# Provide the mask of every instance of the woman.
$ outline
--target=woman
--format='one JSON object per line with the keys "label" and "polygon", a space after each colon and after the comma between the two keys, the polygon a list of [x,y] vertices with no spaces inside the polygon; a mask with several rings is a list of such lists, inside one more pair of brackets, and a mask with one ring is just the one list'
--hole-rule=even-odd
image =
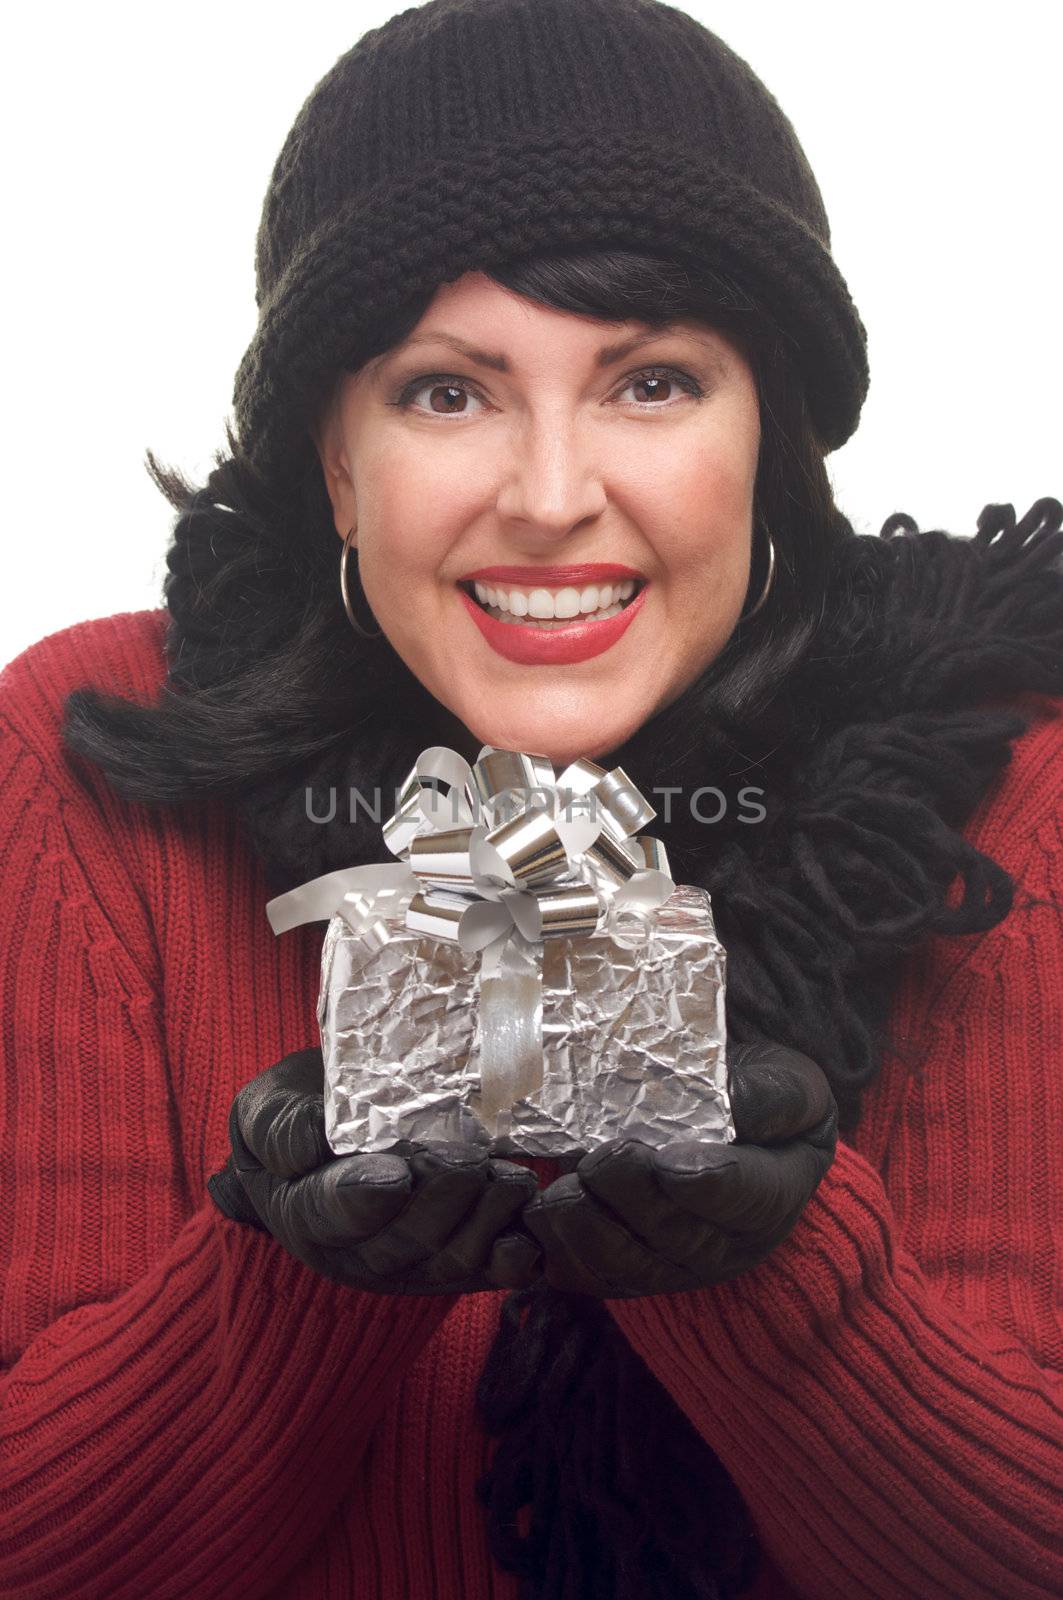
{"label": "woman", "polygon": [[[970,541],[891,518],[879,539],[858,538],[833,503],[823,459],[855,430],[867,382],[863,329],[830,255],[822,201],[791,127],[749,68],[691,18],[651,0],[434,0],[363,36],[302,108],[273,173],[258,239],[259,326],[236,379],[236,431],[203,490],[155,468],[178,511],[163,609],[69,628],[25,652],[1,677],[5,1150],[3,1593],[18,1596],[717,1596],[1032,1597],[1058,1593],[1059,1358],[1052,1220],[1060,1191],[1061,867],[1063,506],[987,507]],[[607,1144],[564,1173],[550,1162],[487,1161],[461,1145],[335,1158],[325,1141],[315,1024],[321,926],[272,938],[264,901],[321,872],[383,857],[380,829],[363,811],[319,822],[321,790],[390,790],[434,742],[475,755],[481,743],[593,758],[679,797],[661,831],[678,879],[708,887],[728,957],[729,1064],[737,1143]],[[578,605],[618,614],[558,628],[527,618],[579,582]],[[685,802],[709,785],[728,802],[709,825]],[[750,827],[738,793],[753,785],[765,815]]]}

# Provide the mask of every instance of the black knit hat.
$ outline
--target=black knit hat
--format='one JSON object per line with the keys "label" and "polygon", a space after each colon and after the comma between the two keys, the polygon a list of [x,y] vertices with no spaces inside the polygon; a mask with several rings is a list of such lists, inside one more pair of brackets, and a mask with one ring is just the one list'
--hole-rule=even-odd
{"label": "black knit hat", "polygon": [[239,444],[274,482],[302,472],[315,459],[306,424],[337,369],[359,365],[380,316],[460,275],[533,252],[625,247],[728,273],[752,293],[792,341],[816,428],[826,449],[838,448],[855,430],[868,382],[865,331],[834,261],[822,196],[791,125],[764,85],[733,51],[690,16],[658,0],[428,0],[365,34],[318,83],[299,113],[274,167],[256,242],[258,326],[235,377],[234,402]]}

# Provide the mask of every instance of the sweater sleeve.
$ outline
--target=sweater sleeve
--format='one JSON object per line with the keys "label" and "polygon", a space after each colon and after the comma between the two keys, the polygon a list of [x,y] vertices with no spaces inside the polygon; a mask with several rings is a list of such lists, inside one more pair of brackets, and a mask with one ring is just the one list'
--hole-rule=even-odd
{"label": "sweater sleeve", "polygon": [[352,1477],[372,1428],[403,1375],[455,1302],[456,1296],[390,1298],[361,1293],[320,1278],[267,1234],[224,1219],[207,1195],[190,1195],[184,1183],[157,978],[151,971],[150,927],[121,843],[88,800],[51,782],[40,760],[0,717],[0,1009],[0,1592],[9,1600],[114,1600],[266,1596],[312,1548]]}
{"label": "sweater sleeve", "polygon": [[[1029,909],[1019,907],[949,971],[944,989],[930,970],[927,1051],[907,1116],[890,1136],[890,1196],[878,1170],[846,1141],[788,1239],[746,1275],[700,1291],[608,1304],[625,1336],[713,1447],[739,1486],[774,1566],[807,1599],[1053,1600],[1063,1593],[1063,1384],[1059,1313],[1063,1261],[1063,1073],[1063,829],[1058,811],[1037,832],[1016,879],[1042,902]],[[908,1244],[909,1219],[923,1215],[921,1262]]]}

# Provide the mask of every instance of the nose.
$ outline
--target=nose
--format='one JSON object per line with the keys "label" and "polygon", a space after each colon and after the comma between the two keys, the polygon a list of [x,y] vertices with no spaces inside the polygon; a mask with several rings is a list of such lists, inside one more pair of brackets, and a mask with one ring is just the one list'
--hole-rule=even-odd
{"label": "nose", "polygon": [[499,516],[524,535],[546,542],[558,541],[600,515],[608,502],[600,472],[593,466],[576,427],[559,423],[555,412],[552,417],[534,418],[523,428],[507,454],[506,472],[496,500]]}

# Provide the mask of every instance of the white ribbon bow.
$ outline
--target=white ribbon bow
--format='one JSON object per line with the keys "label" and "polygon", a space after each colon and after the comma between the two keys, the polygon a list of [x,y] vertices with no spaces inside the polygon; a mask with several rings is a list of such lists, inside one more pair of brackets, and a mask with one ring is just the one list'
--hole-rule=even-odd
{"label": "white ribbon bow", "polygon": [[582,757],[557,776],[548,757],[484,746],[472,768],[456,751],[437,745],[423,751],[401,787],[398,808],[383,826],[385,842],[400,862],[339,869],[309,881],[269,901],[265,909],[274,933],[339,914],[373,952],[393,937],[386,921],[405,911],[405,926],[412,931],[456,942],[465,953],[481,952],[480,985],[481,1120],[491,1135],[505,1131],[499,1119],[543,1085],[542,956],[546,939],[584,937],[602,931],[629,947],[645,937],[651,913],[675,891],[664,847],[656,838],[636,835],[657,814],[620,766],[608,771]]}

